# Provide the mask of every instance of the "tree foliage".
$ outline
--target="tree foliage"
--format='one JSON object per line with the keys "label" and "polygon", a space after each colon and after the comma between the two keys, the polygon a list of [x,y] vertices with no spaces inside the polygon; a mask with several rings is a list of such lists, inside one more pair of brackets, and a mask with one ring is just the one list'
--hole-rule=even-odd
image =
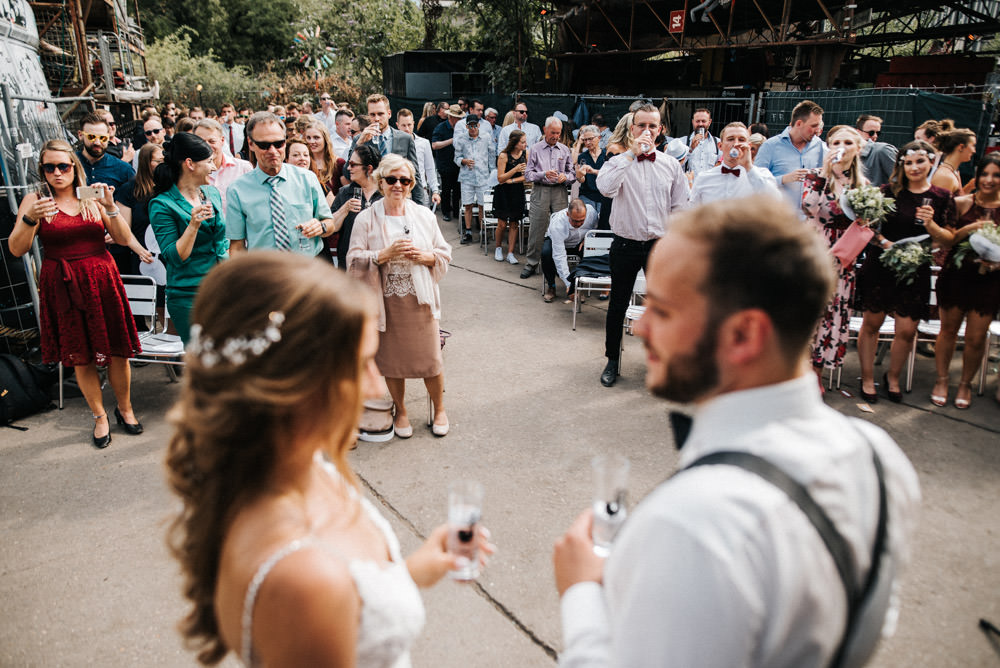
{"label": "tree foliage", "polygon": [[[192,35],[189,31],[182,29],[150,44],[146,49],[147,66],[151,76],[160,82],[162,99],[169,99],[188,105],[202,105],[217,108],[224,102],[248,103],[257,107],[264,98],[261,93],[275,91],[278,85],[277,77],[269,73],[253,74],[243,66],[227,66],[215,59],[213,50],[199,56],[192,53]],[[195,88],[200,84],[203,88],[200,94]]]}

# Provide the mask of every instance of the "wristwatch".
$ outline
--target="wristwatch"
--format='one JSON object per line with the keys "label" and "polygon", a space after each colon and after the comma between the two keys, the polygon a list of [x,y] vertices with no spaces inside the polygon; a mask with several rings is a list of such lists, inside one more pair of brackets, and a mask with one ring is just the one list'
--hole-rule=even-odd
{"label": "wristwatch", "polygon": [[30,218],[26,215],[22,216],[22,221],[29,226],[34,227],[38,225],[38,221],[36,221]]}

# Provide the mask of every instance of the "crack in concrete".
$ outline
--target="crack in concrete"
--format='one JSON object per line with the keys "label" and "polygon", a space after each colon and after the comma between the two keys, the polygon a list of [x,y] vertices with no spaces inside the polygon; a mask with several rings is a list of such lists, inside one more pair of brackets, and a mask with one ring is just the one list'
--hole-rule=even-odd
{"label": "crack in concrete", "polygon": [[[486,600],[532,642],[541,649],[554,661],[558,660],[558,655],[555,649],[536,634],[519,619],[513,612],[490,593],[478,581],[470,584],[482,598]],[[374,497],[400,521],[410,529],[422,542],[428,538],[382,494],[375,489],[364,477],[356,473],[367,491]]]}

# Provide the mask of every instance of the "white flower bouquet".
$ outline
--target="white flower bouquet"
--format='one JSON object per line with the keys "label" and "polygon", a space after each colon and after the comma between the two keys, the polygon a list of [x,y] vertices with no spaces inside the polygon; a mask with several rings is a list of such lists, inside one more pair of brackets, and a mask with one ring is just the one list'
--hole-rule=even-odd
{"label": "white flower bouquet", "polygon": [[896,210],[895,202],[893,198],[885,196],[878,187],[871,185],[864,185],[857,188],[845,190],[840,199],[840,206],[844,213],[852,220],[864,220],[867,226],[878,226],[888,214]]}
{"label": "white flower bouquet", "polygon": [[909,285],[914,282],[920,269],[930,264],[932,257],[930,251],[921,241],[927,238],[927,234],[920,237],[915,237],[899,240],[883,252],[880,258],[880,262],[895,275],[897,283]]}
{"label": "white flower bouquet", "polygon": [[991,221],[983,223],[983,226],[969,237],[969,242],[975,252],[984,260],[991,262],[1000,262],[1000,227]]}

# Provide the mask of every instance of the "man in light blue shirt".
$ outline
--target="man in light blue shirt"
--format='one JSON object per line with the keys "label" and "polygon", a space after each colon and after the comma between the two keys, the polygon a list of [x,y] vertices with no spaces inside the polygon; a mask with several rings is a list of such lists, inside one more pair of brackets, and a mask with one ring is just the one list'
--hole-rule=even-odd
{"label": "man in light blue shirt", "polygon": [[468,114],[466,118],[466,136],[461,143],[456,142],[454,162],[459,166],[458,181],[461,185],[462,204],[464,208],[465,227],[460,244],[469,244],[472,239],[472,207],[476,205],[483,207],[491,170],[495,167],[496,151],[492,139],[480,134],[480,118],[474,114]]}
{"label": "man in light blue shirt", "polygon": [[765,141],[758,151],[754,164],[769,170],[778,181],[783,192],[789,199],[797,211],[801,208],[802,182],[810,169],[821,167],[827,147],[819,136],[823,130],[823,110],[818,104],[805,99],[793,109],[791,121],[782,133]]}
{"label": "man in light blue shirt", "polygon": [[284,163],[285,125],[276,115],[266,112],[259,112],[251,117],[246,127],[246,136],[257,161],[257,168],[234,181],[227,193],[226,227],[231,254],[256,249],[271,249],[288,250],[312,257],[330,258],[322,239],[337,231],[331,212],[317,178],[311,171]]}

